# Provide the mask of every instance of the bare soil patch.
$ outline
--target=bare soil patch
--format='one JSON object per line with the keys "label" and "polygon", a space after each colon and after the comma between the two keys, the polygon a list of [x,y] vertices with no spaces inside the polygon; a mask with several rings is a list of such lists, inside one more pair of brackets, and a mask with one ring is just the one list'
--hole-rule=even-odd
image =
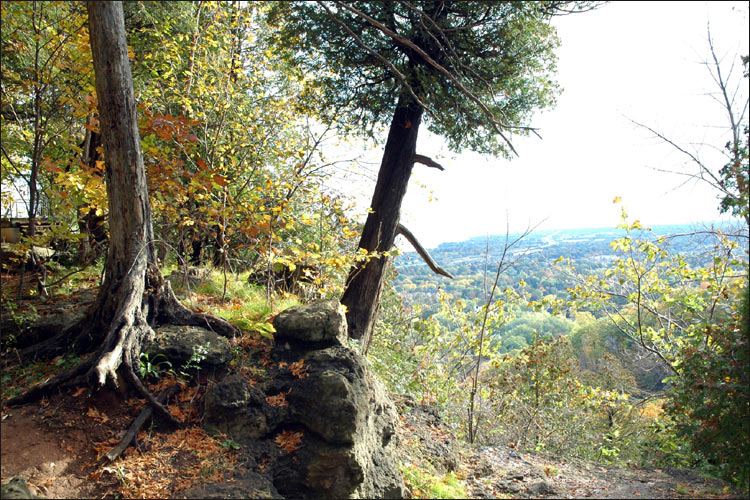
{"label": "bare soil patch", "polygon": [[[98,497],[113,493],[107,486],[86,479],[94,469],[97,458],[97,444],[106,441],[130,419],[130,413],[121,409],[118,396],[110,391],[103,391],[89,399],[84,394],[74,397],[72,390],[35,404],[14,408],[3,408],[1,430],[2,460],[1,473],[3,483],[16,475],[24,477],[33,495],[45,498],[75,498]],[[86,415],[95,411],[102,418],[94,419]]]}
{"label": "bare soil patch", "polygon": [[[138,448],[131,446],[112,464],[102,460],[102,456],[116,446],[126,430],[144,406],[144,401],[106,388],[90,396],[87,388],[65,390],[48,399],[21,407],[3,407],[0,428],[2,440],[2,483],[16,476],[24,477],[33,495],[43,498],[99,498],[108,497],[131,498],[162,498],[178,496],[180,491],[202,484],[223,480],[226,472],[234,467],[237,458],[234,450],[222,448],[217,440],[207,435],[199,426],[199,416],[196,408],[200,406],[205,385],[184,386],[170,402],[170,411],[186,423],[182,429],[173,429],[157,419],[155,424],[147,423],[138,435]],[[151,388],[155,391],[175,381],[165,378]]]}

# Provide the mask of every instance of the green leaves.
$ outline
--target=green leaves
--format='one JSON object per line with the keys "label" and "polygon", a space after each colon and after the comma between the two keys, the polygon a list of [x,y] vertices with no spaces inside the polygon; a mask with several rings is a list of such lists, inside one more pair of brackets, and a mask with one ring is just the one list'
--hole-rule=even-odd
{"label": "green leaves", "polygon": [[273,335],[276,331],[271,322],[258,322],[253,325],[250,329],[255,331],[265,338],[272,339]]}
{"label": "green leaves", "polygon": [[[429,113],[428,129],[446,139],[451,149],[459,151],[465,148],[496,155],[510,154],[509,144],[497,134],[512,132],[524,135],[529,132],[525,128],[534,110],[551,106],[559,89],[552,78],[555,70],[554,50],[559,42],[543,8],[532,2],[459,2],[442,9],[429,2],[350,2],[341,8],[325,3],[277,3],[271,11],[271,22],[279,28],[279,43],[297,52],[286,57],[304,72],[315,77],[304,90],[310,95],[321,94],[320,119],[327,123],[337,123],[344,130],[372,137],[380,126],[387,125],[399,95],[408,95]],[[398,34],[391,30],[394,17],[399,19]]]}
{"label": "green leaves", "polygon": [[740,256],[748,250],[718,231],[709,234],[712,244],[706,246],[710,253],[705,267],[690,265],[695,255],[670,253],[670,242],[673,238],[654,238],[638,224],[629,224],[623,219],[626,236],[613,242],[611,246],[623,255],[603,273],[604,280],[594,276],[579,279],[579,284],[571,289],[571,298],[575,305],[601,309],[624,336],[661,360],[673,373],[667,380],[671,387],[667,408],[668,415],[653,424],[663,432],[657,435],[657,447],[664,460],[682,464],[689,457],[704,457],[716,464],[724,477],[744,485],[750,476],[750,440],[746,423],[750,417],[750,385],[739,386],[735,380],[750,381],[750,342],[747,334],[748,286],[748,265]]}

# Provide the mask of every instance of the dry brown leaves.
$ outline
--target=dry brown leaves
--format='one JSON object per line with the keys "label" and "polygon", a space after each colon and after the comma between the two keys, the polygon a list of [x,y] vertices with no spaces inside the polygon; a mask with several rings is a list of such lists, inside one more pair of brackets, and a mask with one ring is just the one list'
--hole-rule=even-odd
{"label": "dry brown leaves", "polygon": [[[119,458],[108,466],[99,468],[88,476],[91,481],[105,480],[116,488],[116,494],[124,498],[164,498],[173,496],[178,491],[189,488],[202,482],[223,480],[226,473],[235,470],[238,454],[235,450],[225,447],[199,427],[199,417],[195,400],[201,397],[202,386],[191,386],[166,375],[148,387],[151,392],[158,393],[177,384],[181,390],[171,398],[167,407],[171,414],[190,426],[171,432],[140,432],[138,438],[141,448],[128,447]],[[118,444],[120,438],[113,434],[109,439],[95,444],[94,448],[98,459]],[[89,408],[85,415],[99,423],[106,422],[107,417],[94,408]],[[146,403],[141,399],[132,398],[125,403],[126,407],[143,407]]]}
{"label": "dry brown leaves", "polygon": [[234,345],[238,345],[246,350],[251,350],[261,352],[266,352],[270,351],[270,346],[267,340],[263,339],[260,335],[244,334],[244,335],[237,337],[232,341]]}
{"label": "dry brown leaves", "polygon": [[291,387],[287,392],[283,393],[279,393],[278,395],[274,396],[268,396],[265,398],[267,403],[273,406],[288,407],[288,403],[285,396],[291,392]]}
{"label": "dry brown leaves", "polygon": [[305,379],[308,375],[307,371],[308,367],[304,363],[304,358],[292,363],[280,362],[278,366],[281,368],[286,368],[296,377],[300,379]]}
{"label": "dry brown leaves", "polygon": [[290,430],[286,430],[279,433],[273,441],[283,450],[287,453],[291,453],[299,449],[304,433],[302,431],[296,432]]}
{"label": "dry brown leaves", "polygon": [[100,412],[94,407],[90,407],[86,413],[86,416],[94,420],[98,423],[102,424],[106,423],[109,419],[108,417]]}
{"label": "dry brown leaves", "polygon": [[125,498],[167,498],[182,490],[207,481],[222,481],[226,472],[236,470],[237,452],[220,446],[217,441],[197,426],[166,433],[158,433],[150,437],[142,432],[139,438],[149,449],[143,454],[130,447],[115,463],[91,474],[88,479],[97,480],[105,472],[118,475],[121,485],[117,492]]}

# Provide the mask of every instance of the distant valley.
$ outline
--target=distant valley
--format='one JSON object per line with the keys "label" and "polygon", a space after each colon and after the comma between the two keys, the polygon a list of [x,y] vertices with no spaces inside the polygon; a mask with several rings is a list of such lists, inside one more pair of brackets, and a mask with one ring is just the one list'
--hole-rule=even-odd
{"label": "distant valley", "polygon": [[[541,230],[528,235],[516,243],[506,254],[505,263],[510,264],[499,280],[500,287],[514,286],[523,280],[532,299],[538,299],[549,294],[564,296],[567,287],[571,285],[571,277],[565,265],[553,263],[561,257],[571,262],[577,273],[586,274],[596,273],[619,257],[609,243],[627,234],[621,228],[592,228],[581,229]],[[493,279],[506,242],[506,236],[495,235],[488,237],[477,237],[461,242],[443,243],[429,251],[434,260],[454,276],[452,280],[433,273],[415,251],[404,252],[394,260],[396,272],[395,286],[406,304],[435,304],[438,288],[466,300],[476,299],[483,296],[485,277],[489,282]],[[698,225],[663,225],[651,227],[651,231],[631,236],[641,238],[657,238],[663,236],[682,235],[668,240],[670,249],[686,256],[695,266],[710,261],[713,242],[705,232],[715,228],[728,233],[736,229],[726,224],[706,223]],[[508,236],[507,240],[510,244],[518,238],[517,234]]]}

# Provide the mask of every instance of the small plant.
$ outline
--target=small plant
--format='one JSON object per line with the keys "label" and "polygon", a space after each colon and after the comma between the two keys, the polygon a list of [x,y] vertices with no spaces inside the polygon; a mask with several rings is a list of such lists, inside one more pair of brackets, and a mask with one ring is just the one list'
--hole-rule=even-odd
{"label": "small plant", "polygon": [[240,450],[240,445],[232,439],[228,437],[223,438],[225,439],[219,441],[220,446],[221,446],[226,449]]}
{"label": "small plant", "polygon": [[675,489],[678,494],[683,495],[689,495],[691,494],[690,490],[687,489],[686,485],[682,484],[678,484]]}
{"label": "small plant", "polygon": [[3,315],[8,315],[12,320],[16,328],[16,332],[8,332],[3,334],[2,343],[3,349],[13,347],[17,340],[17,333],[21,331],[38,316],[37,310],[33,304],[29,304],[27,310],[23,312],[19,312],[17,303],[13,300],[8,300],[4,305]]}
{"label": "small plant", "polygon": [[124,473],[121,469],[120,467],[116,467],[112,469],[106,468],[104,469],[107,470],[114,471],[122,482],[124,491],[125,490],[129,490],[129,486],[126,475]]}
{"label": "small plant", "polygon": [[191,377],[191,372],[201,370],[199,365],[206,357],[210,343],[203,345],[193,346],[193,353],[191,356],[182,367],[180,371],[181,376]]}
{"label": "small plant", "polygon": [[160,377],[162,371],[172,371],[172,366],[170,361],[162,354],[158,354],[151,359],[149,353],[141,353],[140,358],[140,374],[142,379],[150,378],[157,379]]}
{"label": "small plant", "polygon": [[72,367],[76,365],[81,362],[81,358],[72,353],[66,355],[57,357],[52,359],[53,366],[57,369],[67,369]]}

